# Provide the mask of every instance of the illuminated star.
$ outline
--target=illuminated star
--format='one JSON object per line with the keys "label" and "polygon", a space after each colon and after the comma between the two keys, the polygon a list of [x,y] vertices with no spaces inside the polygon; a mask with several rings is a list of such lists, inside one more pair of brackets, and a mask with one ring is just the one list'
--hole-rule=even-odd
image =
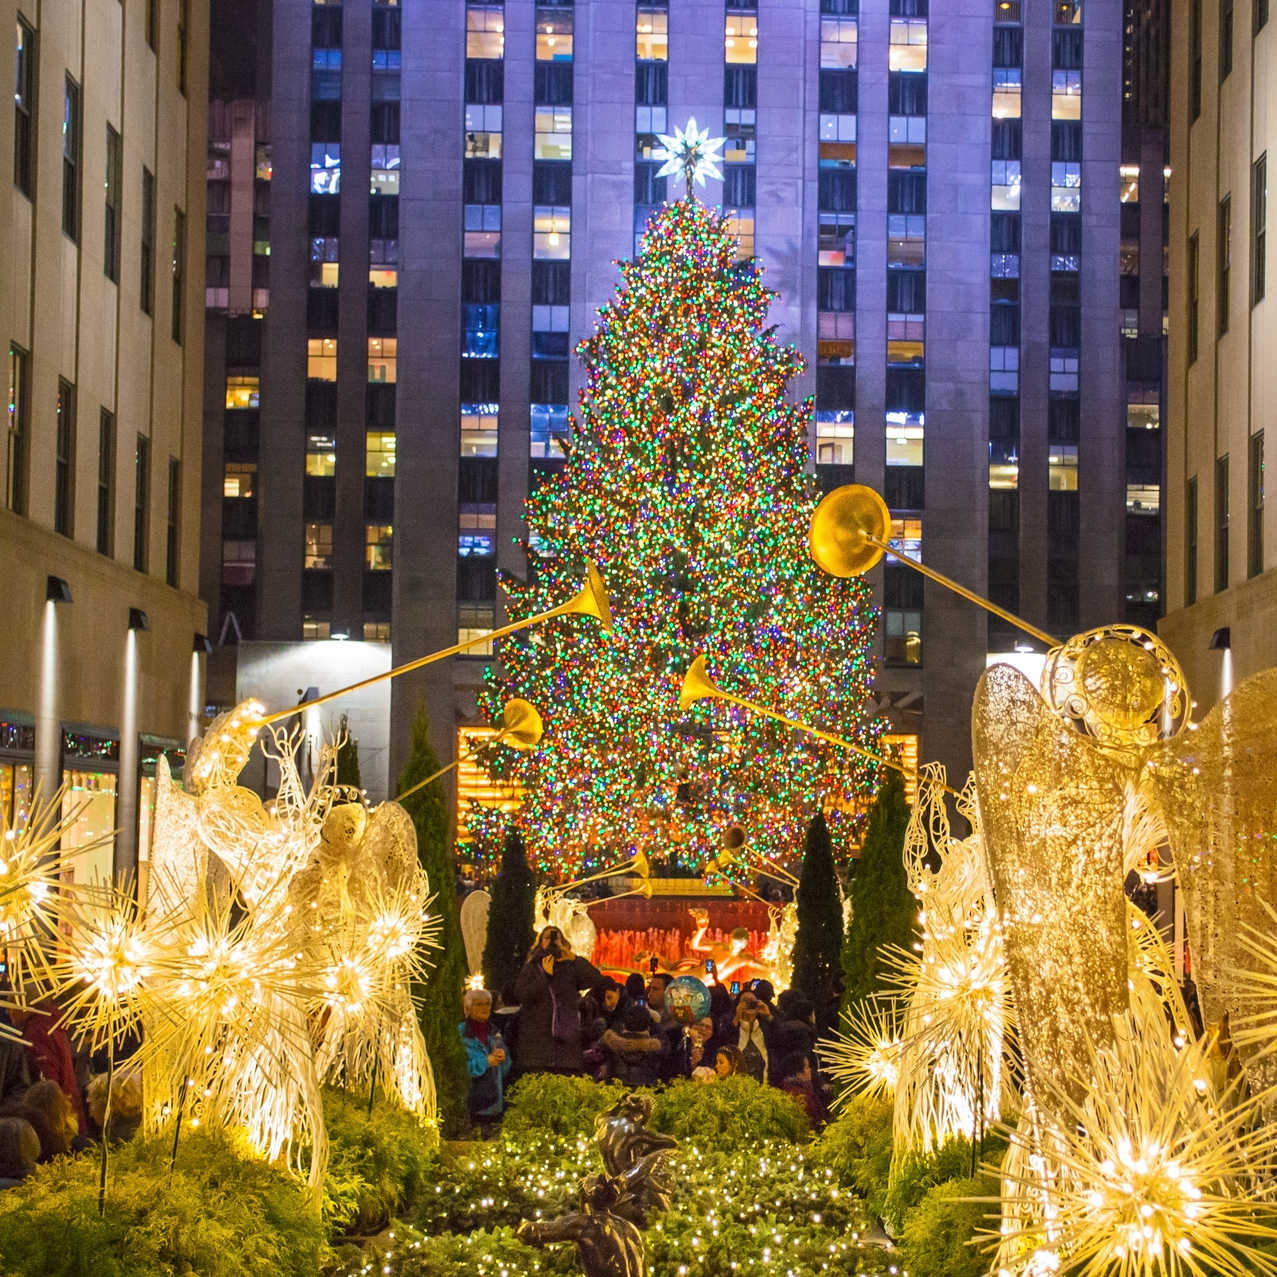
{"label": "illuminated star", "polygon": [[726,139],[711,137],[708,131],[699,129],[694,117],[690,117],[685,129],[675,129],[673,135],[658,134],[658,139],[662,145],[653,151],[654,157],[666,161],[658,172],[657,177],[679,174],[680,169],[690,194],[693,182],[703,186],[708,176],[722,181],[723,175],[717,164],[723,158],[719,152]]}

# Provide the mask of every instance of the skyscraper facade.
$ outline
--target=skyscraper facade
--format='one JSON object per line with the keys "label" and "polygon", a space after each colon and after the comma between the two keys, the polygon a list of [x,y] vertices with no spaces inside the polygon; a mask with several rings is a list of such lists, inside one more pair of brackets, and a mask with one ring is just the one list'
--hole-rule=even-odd
{"label": "skyscraper facade", "polygon": [[[1118,619],[1151,619],[1160,604],[1157,452],[1131,450],[1131,383],[1151,397],[1151,433],[1160,407],[1162,153],[1122,143],[1133,21],[1119,6],[993,0],[932,6],[924,0],[626,0],[586,4],[467,0],[405,5],[274,0],[269,88],[252,111],[255,155],[268,117],[269,174],[255,174],[254,218],[269,215],[268,254],[227,251],[226,291],[208,298],[226,317],[207,392],[225,435],[220,456],[211,444],[203,572],[220,631],[273,640],[388,638],[397,663],[476,635],[502,621],[498,571],[525,572],[524,497],[556,465],[583,373],[571,352],[614,287],[653,207],[683,194],[680,179],[659,177],[658,138],[692,118],[726,140],[723,176],[697,192],[719,206],[776,293],[771,319],[808,362],[792,393],[812,397],[812,467],[825,487],[855,479],[885,494],[898,547],[1057,635]],[[891,562],[874,579],[881,610],[879,705],[932,756],[966,774],[970,694],[990,652],[1011,652],[1025,636]],[[391,746],[402,750],[419,696],[429,704],[440,754],[451,756],[488,653],[481,647],[395,683]],[[1157,271],[1154,284],[1123,285],[1123,269]],[[237,224],[234,169],[226,194],[231,237]]]}
{"label": "skyscraper facade", "polygon": [[1172,81],[1185,89],[1172,98],[1171,279],[1168,394],[1167,523],[1168,611],[1163,628],[1203,709],[1219,699],[1233,681],[1277,664],[1277,530],[1265,516],[1265,438],[1275,372],[1266,355],[1277,332],[1277,316],[1268,303],[1266,262],[1268,148],[1277,142],[1277,130],[1267,89],[1274,79],[1275,37],[1266,0],[1205,5],[1199,0],[1176,1],[1173,13]]}
{"label": "skyscraper facade", "polygon": [[0,125],[0,151],[11,160],[11,179],[0,184],[0,223],[7,239],[0,260],[0,310],[8,386],[4,448],[0,450],[0,552],[5,588],[4,642],[0,646],[0,818],[20,818],[38,786],[46,799],[65,784],[65,812],[76,813],[60,843],[65,877],[83,882],[133,870],[146,852],[154,765],[160,752],[180,753],[196,728],[202,704],[204,606],[196,596],[203,370],[202,309],[207,10],[186,0],[20,0],[6,4],[0,63],[15,95]]}

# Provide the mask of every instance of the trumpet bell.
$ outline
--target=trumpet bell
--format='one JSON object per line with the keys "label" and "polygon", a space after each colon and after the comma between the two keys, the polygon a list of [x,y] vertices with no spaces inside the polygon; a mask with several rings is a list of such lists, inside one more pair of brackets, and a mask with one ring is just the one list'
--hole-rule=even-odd
{"label": "trumpet bell", "polygon": [[809,553],[823,572],[836,577],[845,578],[862,575],[879,562],[885,551],[870,540],[886,542],[889,536],[890,516],[886,503],[876,491],[864,485],[852,484],[836,488],[821,500],[813,515],[809,535]]}
{"label": "trumpet bell", "polygon": [[648,880],[651,876],[651,865],[646,852],[640,849],[635,854],[630,864],[630,871],[640,877]]}
{"label": "trumpet bell", "polygon": [[679,710],[686,710],[696,701],[709,698],[721,698],[722,691],[708,674],[704,654],[695,657],[686,674],[679,695]]}
{"label": "trumpet bell", "polygon": [[613,633],[613,622],[607,590],[600,573],[592,562],[587,562],[586,580],[578,594],[556,610],[556,614],[578,614],[592,616],[599,620],[606,633]]}
{"label": "trumpet bell", "polygon": [[543,735],[543,722],[537,709],[527,700],[520,698],[511,698],[503,707],[503,728],[500,734],[504,743],[517,750],[530,751],[538,745]]}
{"label": "trumpet bell", "polygon": [[746,839],[745,831],[738,825],[733,825],[726,829],[723,836],[722,844],[725,851],[734,853],[738,851],[745,845]]}

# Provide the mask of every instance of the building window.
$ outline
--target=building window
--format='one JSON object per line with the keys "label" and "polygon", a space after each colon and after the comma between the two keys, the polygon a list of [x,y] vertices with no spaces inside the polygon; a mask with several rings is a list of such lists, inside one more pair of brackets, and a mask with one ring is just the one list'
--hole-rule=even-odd
{"label": "building window", "polygon": [[571,106],[537,106],[534,111],[534,160],[570,160],[572,156],[572,132],[573,114]]}
{"label": "building window", "polygon": [[331,636],[331,620],[326,618],[319,618],[306,614],[303,618],[302,631],[302,641],[311,641],[328,640]]}
{"label": "building window", "polygon": [[820,20],[820,65],[822,69],[856,69],[858,52],[858,19],[822,16]]}
{"label": "building window", "polygon": [[1190,606],[1197,601],[1197,556],[1198,544],[1197,540],[1198,522],[1197,479],[1194,475],[1186,481],[1185,506],[1185,605]]}
{"label": "building window", "polygon": [[906,424],[891,421],[891,416],[900,414],[889,414],[885,432],[886,451],[885,462],[887,466],[900,466],[919,467],[923,466],[924,442],[924,426],[920,424]]}
{"label": "building window", "polygon": [[464,208],[464,240],[463,255],[468,258],[500,258],[501,240],[501,204],[467,204]]}
{"label": "building window", "polygon": [[184,212],[180,208],[174,207],[174,228],[171,265],[172,287],[172,299],[171,332],[172,340],[180,345],[183,339],[185,259],[186,255],[186,221]]}
{"label": "building window", "polygon": [[890,22],[889,47],[889,71],[925,71],[927,64],[927,20],[903,19],[892,18]]}
{"label": "building window", "polygon": [[310,477],[331,477],[335,475],[336,456],[335,451],[335,439],[332,435],[323,433],[310,433],[307,435],[305,469],[306,475]]}
{"label": "building window", "polygon": [[992,115],[994,119],[1019,119],[1021,115],[1022,85],[1022,70],[1021,67],[993,68]]}
{"label": "building window", "polygon": [[370,146],[370,195],[397,195],[399,191],[399,182],[401,158],[399,143],[375,143]]}
{"label": "building window", "polygon": [[991,165],[991,210],[996,211],[1013,211],[1020,209],[1021,177],[1021,162],[1017,160],[992,160]]}
{"label": "building window", "polygon": [[155,181],[153,174],[144,167],[142,171],[140,243],[140,274],[139,305],[143,312],[150,315],[153,307],[154,269],[154,248],[156,229],[156,214]]}
{"label": "building window", "polygon": [[1217,594],[1227,589],[1229,578],[1229,456],[1216,459],[1215,468],[1215,573],[1214,589]]}
{"label": "building window", "polygon": [[67,236],[78,242],[79,234],[81,131],[81,87],[69,75],[65,78],[64,93],[63,143],[62,229]]}
{"label": "building window", "polygon": [[337,341],[333,338],[308,338],[307,343],[307,376],[309,380],[335,381],[337,374]]}
{"label": "building window", "polygon": [[666,61],[668,57],[668,11],[664,8],[659,8],[652,6],[640,6],[636,12],[636,58],[641,61]]}
{"label": "building window", "polygon": [[501,59],[504,53],[504,6],[500,4],[484,4],[468,3],[466,10],[466,58],[471,59]]}
{"label": "building window", "polygon": [[96,548],[99,553],[109,557],[113,552],[114,490],[115,460],[115,416],[103,407],[100,412],[98,474]]}
{"label": "building window", "polygon": [[530,407],[530,456],[537,458],[563,457],[563,441],[568,437],[569,429],[567,404],[532,403]]}
{"label": "building window", "polygon": [[1048,487],[1050,491],[1076,492],[1078,488],[1078,445],[1067,445],[1051,443],[1048,450]]}
{"label": "building window", "polygon": [[1219,79],[1221,84],[1231,72],[1233,59],[1233,26],[1234,4],[1233,0],[1220,0],[1219,35]]}
{"label": "building window", "polygon": [[1217,238],[1217,319],[1218,331],[1221,336],[1228,331],[1230,290],[1231,248],[1231,196],[1225,196],[1218,207]]}
{"label": "building window", "polygon": [[1266,152],[1255,161],[1252,171],[1252,199],[1251,300],[1253,305],[1262,300],[1265,294],[1266,280]]}
{"label": "building window", "polygon": [[222,584],[228,586],[251,586],[255,581],[256,558],[256,542],[252,540],[225,540],[222,544],[221,579]]}
{"label": "building window", "polygon": [[755,252],[755,219],[752,212],[742,212],[726,218],[725,227],[728,233],[736,237],[738,244],[736,259],[739,262],[747,261],[753,257]]}
{"label": "building window", "polygon": [[1187,300],[1188,304],[1187,325],[1187,358],[1190,365],[1197,359],[1199,347],[1199,303],[1200,299],[1199,256],[1199,238],[1196,232],[1189,237],[1187,248]]}
{"label": "building window", "polygon": [[571,62],[573,55],[573,10],[569,7],[538,5],[536,13],[536,28],[535,57],[537,61]]}
{"label": "building window", "polygon": [[1189,109],[1190,123],[1194,122],[1200,117],[1202,101],[1202,0],[1191,0],[1189,20],[1190,70],[1189,99]]}
{"label": "building window", "polygon": [[257,409],[260,404],[259,379],[258,375],[228,375],[226,378],[225,405],[226,410]]}
{"label": "building window", "polygon": [[362,625],[362,636],[364,641],[372,641],[389,642],[391,637],[391,628],[390,621],[364,621]]}
{"label": "building window", "polygon": [[395,383],[397,379],[397,337],[369,337],[368,342],[368,381],[383,384]]}
{"label": "building window", "polygon": [[816,460],[818,464],[831,464],[849,466],[854,465],[854,412],[850,410],[832,411],[817,410],[816,415]]}
{"label": "building window", "polygon": [[392,525],[370,524],[365,526],[365,565],[368,570],[377,571],[390,571],[392,567],[393,535]]}
{"label": "building window", "polygon": [[726,16],[725,35],[725,61],[729,64],[743,64],[752,65],[757,63],[757,14],[750,13],[728,12]]}
{"label": "building window", "polygon": [[177,587],[179,578],[179,537],[181,498],[181,462],[176,458],[169,458],[166,524],[166,563],[165,580],[170,587]]}
{"label": "building window", "polygon": [[570,256],[571,209],[567,206],[538,206],[534,208],[533,260],[567,260]]}
{"label": "building window", "polygon": [[462,655],[472,657],[490,657],[493,653],[493,645],[491,641],[481,641],[485,635],[493,629],[495,620],[495,609],[492,603],[459,603],[457,609],[458,635],[458,643],[467,645]]}
{"label": "building window", "polygon": [[254,495],[257,467],[255,462],[228,462],[224,464],[223,497],[227,499],[239,500],[250,499]]}
{"label": "building window", "polygon": [[1269,9],[1269,0],[1253,0],[1253,30],[1256,35],[1267,24]]}
{"label": "building window", "polygon": [[304,569],[328,569],[332,568],[333,527],[331,523],[307,523],[304,528]]}
{"label": "building window", "polygon": [[145,38],[150,49],[154,52],[157,46],[158,12],[159,0],[145,0],[146,11],[145,16]]}
{"label": "building window", "polygon": [[1261,431],[1251,436],[1249,443],[1248,476],[1248,576],[1253,577],[1262,574],[1264,561],[1263,544],[1264,468],[1264,433]]}
{"label": "building window", "polygon": [[461,408],[460,439],[460,455],[464,457],[496,457],[498,448],[498,405],[494,403],[462,403]]}
{"label": "building window", "polygon": [[9,350],[9,381],[8,392],[5,487],[5,507],[13,512],[22,515],[26,514],[26,476],[29,409],[28,352],[11,343]]}
{"label": "building window", "polygon": [[75,461],[75,415],[74,386],[59,377],[57,390],[54,491],[54,531],[69,537],[73,535]]}
{"label": "building window", "polygon": [[107,277],[118,282],[120,247],[121,143],[120,135],[109,123],[106,127],[106,163],[104,189],[104,270]]}
{"label": "building window", "polygon": [[1052,118],[1058,120],[1080,120],[1082,115],[1082,72],[1078,70],[1065,70],[1057,69],[1052,71]]}
{"label": "building window", "polygon": [[462,506],[459,512],[458,543],[458,555],[463,558],[482,557],[491,557],[495,551],[496,514],[494,505],[480,506]]}
{"label": "building window", "polygon": [[189,0],[178,0],[176,53],[177,57],[176,69],[178,90],[183,96],[187,93],[189,22]]}
{"label": "building window", "polygon": [[145,435],[139,434],[136,441],[135,462],[135,482],[133,567],[139,572],[147,571],[147,548],[149,523],[150,441]]}
{"label": "building window", "polygon": [[34,79],[36,55],[34,30],[19,16],[16,22],[16,74],[14,95],[15,107],[14,164],[14,183],[28,198],[32,193],[34,171],[33,156],[34,138],[33,115],[35,102],[34,95]]}
{"label": "building window", "polygon": [[887,609],[884,614],[885,654],[886,663],[894,665],[920,665],[922,654],[921,637],[922,615],[920,610]]}
{"label": "building window", "polygon": [[395,433],[387,431],[367,431],[365,437],[365,476],[371,478],[394,478],[396,470],[396,459],[397,439]]}

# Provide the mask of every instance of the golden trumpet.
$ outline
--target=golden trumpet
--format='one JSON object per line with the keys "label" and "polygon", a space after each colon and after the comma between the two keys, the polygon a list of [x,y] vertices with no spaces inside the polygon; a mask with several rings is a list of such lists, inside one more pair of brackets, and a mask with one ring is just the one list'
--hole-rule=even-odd
{"label": "golden trumpet", "polygon": [[818,566],[829,575],[844,578],[862,575],[878,563],[886,554],[1012,625],[1051,648],[1060,646],[1057,639],[931,568],[893,548],[889,545],[890,515],[887,505],[877,492],[864,485],[852,484],[835,488],[821,500],[813,515],[809,532],[809,553]]}
{"label": "golden trumpet", "polygon": [[530,751],[539,743],[543,733],[542,717],[531,703],[521,698],[511,698],[503,708],[503,727],[490,739],[460,755],[451,762],[397,795],[394,801],[399,801],[413,794],[457,767],[464,761],[469,761],[479,755],[485,747],[493,743],[500,742],[522,752]]}
{"label": "golden trumpet", "polygon": [[265,726],[355,691],[418,669],[480,644],[493,641],[557,616],[572,614],[591,616],[599,620],[606,632],[612,633],[613,625],[609,601],[603,580],[593,563],[588,563],[586,578],[582,587],[572,599],[554,608],[495,630],[483,632],[475,637],[416,659],[387,671],[266,716],[258,721],[258,726]]}
{"label": "golden trumpet", "polygon": [[[704,654],[699,654],[694,659],[685,676],[679,695],[679,708],[685,710],[700,699],[718,699],[749,710],[830,743],[837,745],[878,764],[891,768],[915,780],[921,779],[916,771],[834,734],[826,732],[802,721],[793,719],[756,702],[726,692],[708,674]],[[944,791],[958,798],[958,791],[944,785]]]}
{"label": "golden trumpet", "polygon": [[768,867],[769,876],[776,877],[794,887],[798,886],[798,879],[793,873],[771,858],[756,850],[747,848],[747,839],[744,829],[738,825],[732,825],[723,834],[723,849],[715,863],[722,863],[725,855],[731,853],[731,858],[741,860],[751,855]]}
{"label": "golden trumpet", "polygon": [[629,890],[602,898],[598,901],[589,902],[591,904],[600,903],[604,900],[615,900],[635,895],[641,895],[648,899],[652,899],[653,889],[651,880],[644,880],[640,885]]}

